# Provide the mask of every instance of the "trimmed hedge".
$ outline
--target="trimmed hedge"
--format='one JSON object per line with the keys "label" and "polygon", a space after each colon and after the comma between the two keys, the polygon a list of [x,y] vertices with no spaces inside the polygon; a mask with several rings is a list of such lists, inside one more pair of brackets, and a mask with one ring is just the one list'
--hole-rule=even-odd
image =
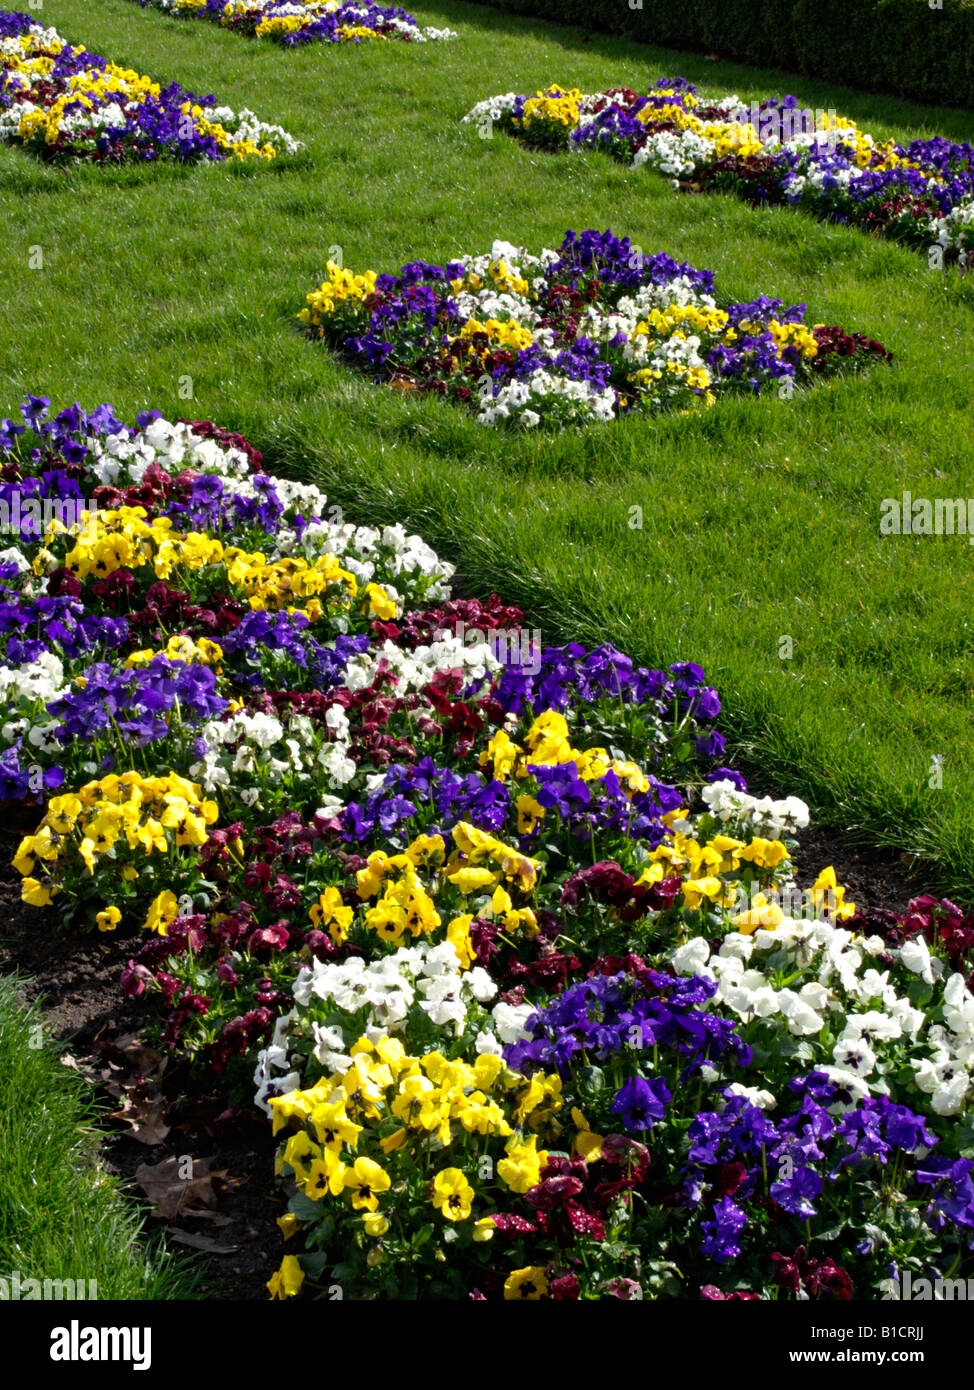
{"label": "trimmed hedge", "polygon": [[866,90],[882,91],[933,104],[974,108],[974,0],[941,0],[942,8],[932,8],[928,0],[760,0],[695,0],[691,5],[668,0],[488,0],[502,8],[608,32],[667,47],[719,53],[721,57],[756,66],[783,69]]}

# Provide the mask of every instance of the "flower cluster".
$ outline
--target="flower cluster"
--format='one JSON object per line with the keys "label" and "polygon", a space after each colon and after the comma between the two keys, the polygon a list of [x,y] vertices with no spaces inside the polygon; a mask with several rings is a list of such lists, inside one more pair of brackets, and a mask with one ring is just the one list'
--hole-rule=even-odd
{"label": "flower cluster", "polygon": [[479,423],[559,426],[609,420],[632,411],[691,410],[711,406],[724,393],[789,390],[844,367],[890,357],[878,342],[833,327],[805,324],[806,307],[762,296],[750,303],[719,304],[711,275],[662,254],[646,256],[626,238],[590,230],[568,233],[558,251],[544,250],[539,257],[498,240],[487,255],[460,257],[442,266],[413,262],[394,275],[356,274],[329,261],[327,281],[309,295],[300,317],[311,337],[323,340],[370,374],[399,388],[431,391],[476,409]]}
{"label": "flower cluster", "polygon": [[[0,686],[8,700],[0,741],[3,795],[37,817],[14,856],[25,902],[119,941],[124,993],[149,1005],[161,1045],[273,1119],[288,1210],[278,1224],[292,1247],[268,1287],[279,1298],[341,1282],[358,1296],[559,1300],[596,1297],[841,1298],[878,1292],[890,1271],[963,1266],[974,1234],[974,1002],[967,981],[974,925],[953,902],[918,897],[903,916],[855,907],[830,867],[800,888],[791,856],[809,813],[800,799],[756,796],[724,759],[720,697],[693,661],[648,670],[612,646],[526,642],[521,613],[498,600],[452,599],[450,567],[401,527],[354,527],[313,487],[271,477],[248,442],[205,421],[169,423],[151,411],[126,428],[107,406],[49,416],[49,400],[33,396],[0,427],[0,498],[21,517],[0,557]],[[34,518],[30,503],[80,501],[75,524]]]}
{"label": "flower cluster", "polygon": [[173,83],[164,88],[150,78],[65,42],[53,28],[46,28],[24,13],[0,11],[0,140],[15,141],[44,158],[57,161],[85,160],[97,163],[170,160],[182,162],[271,159],[297,153],[301,144],[280,127],[262,122],[251,111],[219,106],[212,95],[201,98]]}
{"label": "flower cluster", "polygon": [[794,96],[766,98],[749,106],[736,95],[707,98],[683,78],[660,78],[645,94],[621,87],[594,94],[554,86],[531,97],[510,92],[479,103],[463,119],[484,131],[495,125],[527,143],[550,150],[598,149],[637,168],[645,166],[671,178],[677,185],[729,190],[755,203],[799,206],[823,218],[877,231],[922,249],[937,245],[952,256],[974,250],[974,146],[936,136],[904,144],[877,139],[837,112],[805,110]]}
{"label": "flower cluster", "polygon": [[379,5],[373,0],[138,0],[143,9],[150,5],[174,15],[207,19],[246,35],[273,39],[289,47],[311,42],[356,43],[371,40],[398,39],[415,43],[456,38],[452,30],[420,26],[415,18],[400,7]]}

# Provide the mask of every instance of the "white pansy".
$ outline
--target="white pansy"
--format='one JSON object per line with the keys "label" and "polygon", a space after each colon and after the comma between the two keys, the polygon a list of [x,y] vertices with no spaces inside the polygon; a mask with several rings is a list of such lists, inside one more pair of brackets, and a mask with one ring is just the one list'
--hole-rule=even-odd
{"label": "white pansy", "polygon": [[679,947],[672,955],[671,961],[677,974],[690,976],[703,973],[710,957],[710,948],[708,942],[703,938],[697,937]]}
{"label": "white pansy", "polygon": [[931,958],[926,942],[922,937],[918,936],[904,943],[899,949],[899,958],[906,969],[917,975],[927,983],[932,984],[934,979]]}
{"label": "white pansy", "polygon": [[777,1106],[777,1101],[773,1093],[763,1088],[747,1086],[737,1082],[728,1084],[726,1091],[735,1096],[744,1097],[751,1105],[763,1110],[773,1110]]}

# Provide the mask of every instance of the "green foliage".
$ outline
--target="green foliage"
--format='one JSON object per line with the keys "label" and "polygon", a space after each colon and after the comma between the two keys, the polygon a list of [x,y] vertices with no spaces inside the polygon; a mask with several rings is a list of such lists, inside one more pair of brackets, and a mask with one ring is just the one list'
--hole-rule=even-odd
{"label": "green foliage", "polygon": [[520,0],[500,0],[504,9],[627,36],[646,43],[712,53],[733,61],[771,67],[925,101],[964,107],[974,106],[974,4],[966,0],[874,0],[796,0],[784,6],[774,0],[697,0],[693,5],[675,5],[668,0]]}

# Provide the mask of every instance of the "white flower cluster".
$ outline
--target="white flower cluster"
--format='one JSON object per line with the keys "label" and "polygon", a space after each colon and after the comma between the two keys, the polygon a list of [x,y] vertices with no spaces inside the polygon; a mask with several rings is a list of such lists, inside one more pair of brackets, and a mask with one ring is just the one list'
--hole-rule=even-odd
{"label": "white flower cluster", "polygon": [[961,974],[952,974],[947,981],[943,993],[943,1024],[935,1024],[928,1029],[926,1039],[932,1050],[928,1058],[912,1061],[918,1087],[931,1097],[931,1105],[936,1114],[956,1115],[961,1113],[972,1094],[974,1066],[974,1000]]}
{"label": "white flower cluster", "polygon": [[[343,709],[337,703],[327,710],[324,721],[334,736],[333,742],[324,741],[307,715],[292,714],[285,725],[277,717],[261,713],[251,715],[241,711],[222,721],[212,721],[203,726],[199,735],[208,750],[189,770],[189,775],[208,792],[234,791],[246,805],[260,806],[260,783],[294,775],[303,781],[313,781],[323,791],[346,786],[355,776],[357,768],[349,753],[351,739],[348,721]],[[239,774],[246,774],[247,785],[238,789]]]}
{"label": "white flower cluster", "polygon": [[[260,1053],[254,1076],[258,1105],[268,1114],[267,1096],[294,1089],[301,1084],[301,1073],[292,1069],[292,1062],[303,1061],[310,1042],[310,1054],[324,1071],[343,1073],[354,1063],[346,1049],[363,1035],[373,1042],[388,1034],[408,1034],[410,1022],[421,1016],[453,1037],[460,1037],[468,1026],[482,1024],[473,1043],[478,1054],[501,1054],[503,1047],[526,1036],[523,1026],[535,1009],[531,1004],[516,1006],[498,1002],[488,1016],[486,1007],[497,994],[497,985],[479,965],[463,972],[454,946],[449,941],[434,945],[421,942],[369,963],[360,957],[350,957],[340,963],[316,961],[300,970],[293,991],[296,1008],[278,1020],[270,1046]],[[316,1011],[317,1000],[323,1005],[328,1022],[302,1016]],[[334,1021],[335,1011],[350,1016],[344,1026]],[[299,1032],[306,1044],[303,1050],[297,1045]]]}
{"label": "white flower cluster", "polygon": [[969,196],[961,201],[944,216],[929,221],[928,229],[935,242],[946,250],[955,249],[969,254],[974,252],[974,197]]}
{"label": "white flower cluster", "polygon": [[189,424],[169,422],[161,418],[149,422],[142,431],[122,428],[119,432],[88,438],[89,457],[85,464],[102,484],[121,488],[130,484],[139,485],[152,463],[175,476],[181,469],[239,479],[246,478],[250,471],[249,461],[243,452],[234,448],[225,448],[214,440],[197,436]]}
{"label": "white flower cluster", "polygon": [[376,676],[380,662],[397,678],[396,693],[402,695],[425,688],[439,671],[458,669],[463,673],[464,682],[480,682],[502,668],[490,642],[468,643],[462,638],[449,634],[409,652],[388,641],[379,646],[374,642],[368,651],[353,656],[349,661],[342,682],[349,690],[356,691],[371,686]]}
{"label": "white flower cluster", "polygon": [[0,564],[15,566],[20,576],[31,572],[31,564],[22,551],[15,547],[10,547],[0,552]]}
{"label": "white flower cluster", "polygon": [[295,154],[303,148],[303,142],[297,140],[279,125],[263,122],[247,107],[235,113],[230,107],[204,108],[205,119],[221,124],[227,132],[232,145],[250,141],[259,147],[271,143],[279,152],[282,148],[288,154]]}
{"label": "white flower cluster", "polygon": [[535,371],[528,380],[514,380],[501,387],[495,396],[484,392],[477,416],[478,423],[491,426],[501,421],[514,420],[529,428],[537,427],[543,418],[556,419],[565,424],[584,423],[591,421],[609,422],[614,418],[616,394],[612,387],[598,388],[583,380],[575,380],[543,370]]}
{"label": "white flower cluster", "polygon": [[30,705],[55,699],[66,693],[68,687],[65,683],[62,661],[52,652],[42,652],[34,661],[17,666],[4,664],[0,666],[0,700],[5,706],[22,702]]}
{"label": "white flower cluster", "polygon": [[730,779],[723,779],[709,784],[702,789],[701,795],[711,815],[725,826],[730,824],[759,836],[775,839],[794,836],[809,825],[809,809],[805,802],[792,795],[779,801],[768,797],[757,798],[739,790]]}
{"label": "white flower cluster", "polygon": [[516,104],[518,93],[511,92],[506,94],[501,94],[490,97],[476,104],[462,119],[462,123],[471,123],[479,126],[489,122],[496,122],[504,115],[512,111]]}
{"label": "white flower cluster", "polygon": [[636,169],[645,166],[652,168],[675,179],[686,178],[698,168],[712,161],[716,142],[688,129],[682,131],[666,131],[654,133],[636,153],[631,168]]}
{"label": "white flower cluster", "polygon": [[782,190],[786,198],[792,200],[805,195],[808,191],[823,192],[827,181],[829,189],[847,190],[853,180],[860,172],[857,167],[849,168],[809,165],[803,173],[788,174],[781,183]]}
{"label": "white flower cluster", "polygon": [[[932,1110],[939,1115],[959,1115],[971,1094],[974,1061],[974,999],[960,974],[951,974],[943,985],[944,962],[930,956],[925,940],[919,936],[894,949],[877,936],[864,938],[826,922],[785,918],[775,930],[760,929],[751,935],[734,932],[725,937],[716,955],[704,938],[695,938],[673,951],[672,963],[678,974],[706,976],[719,984],[713,1005],[726,1007],[745,1024],[761,1019],[813,1048],[805,1061],[830,1077],[843,1096],[833,1108],[841,1109],[868,1096],[889,1093],[886,1058],[889,1046],[903,1039],[906,1049],[902,1062],[912,1067],[917,1087],[929,1095]],[[936,991],[926,1013],[897,988],[897,975],[907,987],[912,975]],[[943,1023],[929,1024],[927,1019],[942,1006]],[[875,962],[877,955],[894,962],[881,970]]]}

